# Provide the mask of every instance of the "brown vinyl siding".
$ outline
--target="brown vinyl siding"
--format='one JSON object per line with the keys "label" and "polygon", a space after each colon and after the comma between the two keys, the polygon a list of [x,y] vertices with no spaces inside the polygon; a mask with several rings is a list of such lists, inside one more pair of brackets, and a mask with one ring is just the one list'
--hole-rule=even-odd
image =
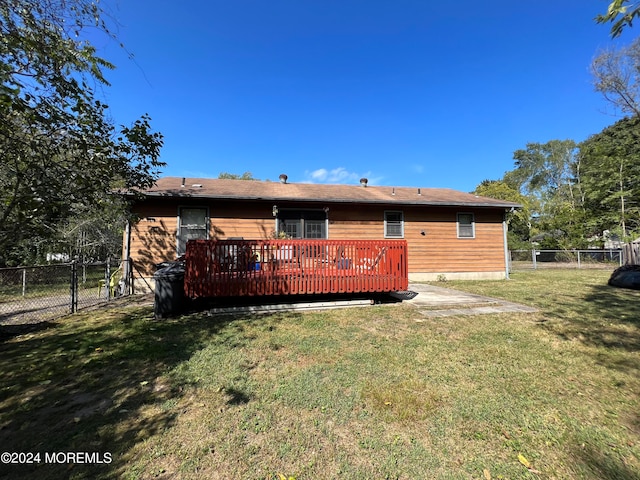
{"label": "brown vinyl siding", "polygon": [[384,207],[374,207],[358,205],[332,206],[329,212],[329,238],[334,239],[351,238],[367,240],[378,239],[384,239]]}
{"label": "brown vinyl siding", "polygon": [[[457,234],[456,215],[459,209],[451,208],[449,209],[431,209],[427,215],[423,213],[425,209],[405,211],[405,236],[409,245],[409,269],[410,273],[419,272],[474,272],[505,271],[502,218],[502,212],[465,209],[475,214],[475,238],[458,238]],[[424,237],[420,231],[425,231]]]}
{"label": "brown vinyl siding", "polygon": [[140,220],[132,226],[131,233],[130,254],[138,271],[145,275],[151,275],[155,270],[155,264],[165,260],[175,260],[176,254],[177,206],[165,204],[153,204],[141,203],[136,206],[136,212]]}
{"label": "brown vinyl siding", "polygon": [[224,239],[233,238],[256,239],[265,239],[270,237],[271,233],[274,229],[274,220],[259,219],[225,218],[211,216],[210,238],[217,238]]}
{"label": "brown vinyl siding", "polygon": [[[408,243],[408,265],[410,273],[429,272],[496,272],[505,271],[503,224],[503,210],[490,208],[379,205],[331,204],[328,213],[328,239],[348,239],[379,240],[384,239],[384,210],[402,211],[404,220],[404,238]],[[146,201],[137,203],[135,209],[140,218],[139,222],[133,226],[131,234],[131,255],[140,271],[147,275],[153,274],[155,264],[165,260],[176,260],[176,247],[177,216],[180,206],[205,207],[209,209],[209,238],[227,239],[241,237],[245,239],[267,239],[273,236],[275,220],[271,211],[275,202],[168,198],[150,198]],[[459,212],[473,213],[475,221],[475,238],[458,238],[456,220]],[[323,209],[323,203],[300,202],[281,203],[278,208]]]}
{"label": "brown vinyl siding", "polygon": [[[464,209],[475,214],[475,238],[458,238],[456,220],[459,209],[449,208],[409,207],[402,210],[404,214],[404,237],[409,243],[409,272],[432,272],[503,271],[505,267],[502,222],[502,212]],[[385,237],[383,222],[385,208],[369,208],[365,209],[341,210],[335,208],[330,211],[329,230],[329,239],[344,238],[381,239]]]}

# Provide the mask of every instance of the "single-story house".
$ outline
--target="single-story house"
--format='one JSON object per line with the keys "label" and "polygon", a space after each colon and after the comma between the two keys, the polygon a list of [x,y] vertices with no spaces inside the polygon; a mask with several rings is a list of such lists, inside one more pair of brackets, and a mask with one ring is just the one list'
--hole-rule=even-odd
{"label": "single-story house", "polygon": [[258,239],[291,238],[336,239],[405,239],[408,247],[408,272],[410,281],[430,281],[440,279],[503,279],[508,277],[507,226],[504,215],[519,204],[442,188],[371,186],[364,177],[358,185],[341,185],[289,183],[286,175],[280,175],[280,181],[265,181],[168,177],[160,178],[154,186],[143,191],[133,201],[133,210],[139,220],[126,229],[122,257],[132,259],[138,276],[146,277],[144,282],[136,282],[136,287],[151,283],[156,264],[177,258],[185,253],[187,241],[191,239]]}

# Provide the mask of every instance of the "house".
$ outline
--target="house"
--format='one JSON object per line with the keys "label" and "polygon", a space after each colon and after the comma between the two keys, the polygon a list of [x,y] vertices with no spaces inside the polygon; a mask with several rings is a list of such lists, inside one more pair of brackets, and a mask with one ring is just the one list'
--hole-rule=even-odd
{"label": "house", "polygon": [[142,284],[150,284],[156,265],[163,261],[174,260],[185,253],[187,242],[192,239],[259,239],[290,238],[379,240],[386,239],[403,239],[407,241],[408,273],[410,281],[427,281],[441,279],[503,279],[508,277],[505,213],[519,205],[514,203],[441,188],[372,186],[363,178],[358,185],[340,185],[289,183],[286,175],[280,175],[280,182],[244,180],[165,177],[159,179],[154,186],[141,192],[133,201],[133,211],[140,220],[126,228],[123,257],[132,259],[138,276],[144,277]]}

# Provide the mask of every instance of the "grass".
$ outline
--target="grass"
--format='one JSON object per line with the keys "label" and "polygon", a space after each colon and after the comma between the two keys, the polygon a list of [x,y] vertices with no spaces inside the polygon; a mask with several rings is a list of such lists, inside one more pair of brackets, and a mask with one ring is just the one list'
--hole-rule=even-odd
{"label": "grass", "polygon": [[0,442],[4,450],[20,452],[109,452],[114,459],[108,464],[79,464],[0,465],[0,474],[10,478],[202,478],[275,479],[282,475],[295,478],[570,479],[640,479],[640,293],[606,287],[609,272],[572,270],[516,273],[509,282],[447,282],[447,286],[537,306],[539,313],[425,318],[409,305],[238,317],[211,317],[201,314],[160,321],[153,320],[150,307],[127,306],[76,315],[20,333],[1,327]]}
{"label": "grass", "polygon": [[[7,273],[4,278],[0,278],[0,303],[18,302],[27,299],[65,295],[69,295],[70,285],[70,268],[67,264],[60,266],[27,267],[27,271],[38,269],[45,273],[40,273],[41,278],[34,280],[28,276],[23,290],[21,269],[11,269],[15,274],[10,277]],[[80,293],[97,292],[99,283],[104,277],[104,266],[91,266],[84,271],[80,267],[78,273],[78,289]]]}

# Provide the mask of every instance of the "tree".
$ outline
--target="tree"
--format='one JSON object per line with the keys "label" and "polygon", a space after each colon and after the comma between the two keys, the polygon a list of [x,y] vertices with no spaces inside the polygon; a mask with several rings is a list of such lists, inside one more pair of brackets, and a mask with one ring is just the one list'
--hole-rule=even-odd
{"label": "tree", "polygon": [[585,208],[587,212],[587,224],[593,234],[601,234],[606,230],[619,234],[624,240],[634,233],[640,233],[640,118],[632,117],[623,119],[599,133],[590,137],[580,145],[583,186],[585,194]]}
{"label": "tree", "polygon": [[591,71],[594,78],[595,91],[602,93],[605,99],[611,103],[615,108],[626,114],[635,115],[640,115],[640,37],[632,42],[629,46],[618,49],[609,49],[602,52],[594,59],[591,65]]}
{"label": "tree", "polygon": [[531,194],[542,200],[547,201],[560,194],[574,206],[578,203],[580,192],[578,171],[576,167],[577,144],[572,140],[552,140],[544,144],[536,143],[528,143],[525,150],[514,151],[515,169],[506,175],[506,180],[521,189],[526,194]]}
{"label": "tree", "polygon": [[519,190],[524,195],[531,198],[530,204],[532,208],[533,225],[540,233],[553,232],[556,244],[555,248],[577,247],[584,240],[583,203],[584,199],[582,190],[580,160],[576,143],[571,140],[552,140],[546,143],[528,143],[525,150],[514,151],[515,169],[505,174],[504,180]]}
{"label": "tree", "polygon": [[508,226],[508,240],[509,248],[513,250],[518,249],[525,249],[529,247],[532,225],[531,221],[532,217],[533,208],[532,204],[535,200],[522,194],[515,188],[503,180],[483,180],[476,188],[473,193],[477,195],[518,203],[522,206],[507,213],[506,218]]}
{"label": "tree", "polygon": [[256,180],[258,179],[254,178],[251,172],[247,171],[242,174],[243,175],[234,174],[226,172],[221,172],[218,177],[220,179],[227,179],[248,180]]}
{"label": "tree", "polygon": [[23,240],[33,238],[54,239],[60,228],[77,213],[109,200],[109,192],[116,187],[127,188],[151,186],[164,164],[158,159],[163,142],[162,135],[151,131],[150,118],[146,114],[128,126],[115,127],[108,118],[108,106],[96,98],[94,90],[97,85],[108,85],[103,72],[114,66],[96,55],[96,49],[82,37],[88,28],[114,38],[105,22],[97,0],[0,0],[0,198],[0,252],[16,251]]}
{"label": "tree", "polygon": [[597,16],[595,20],[599,23],[611,23],[613,24],[610,31],[612,38],[618,37],[627,26],[632,27],[633,20],[640,15],[640,4],[636,2],[629,6],[630,0],[613,0],[609,5],[606,14]]}

